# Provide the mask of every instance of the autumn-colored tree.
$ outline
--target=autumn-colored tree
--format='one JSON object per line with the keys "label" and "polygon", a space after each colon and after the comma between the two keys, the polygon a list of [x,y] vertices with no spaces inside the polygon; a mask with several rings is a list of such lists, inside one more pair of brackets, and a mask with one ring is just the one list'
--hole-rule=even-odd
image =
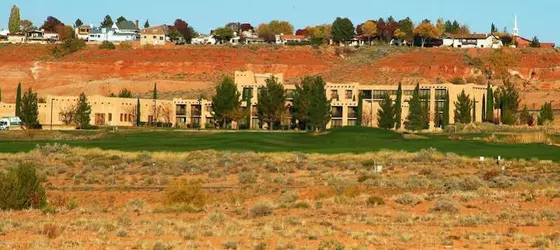
{"label": "autumn-colored tree", "polygon": [[74,30],[71,26],[59,25],[56,28],[56,33],[58,34],[59,38],[59,40],[63,41],[69,39],[74,38],[75,35]]}
{"label": "autumn-colored tree", "polygon": [[467,35],[471,33],[470,30],[470,29],[468,25],[462,25],[458,28],[460,29],[457,29],[456,34],[463,35]]}
{"label": "autumn-colored tree", "polygon": [[435,38],[439,37],[439,31],[435,26],[430,23],[426,22],[422,22],[419,26],[415,28],[413,34],[421,38],[421,42],[423,48],[424,47],[426,40],[430,38]]}
{"label": "autumn-colored tree", "polygon": [[438,18],[436,24],[436,28],[438,29],[440,37],[445,31],[445,22],[443,18]]}
{"label": "autumn-colored tree", "polygon": [[390,42],[391,39],[393,39],[393,35],[395,31],[399,26],[397,22],[396,23],[393,17],[389,17],[386,22],[383,18],[379,18],[377,22],[377,36],[379,37],[380,41],[382,41],[386,43]]}
{"label": "autumn-colored tree", "polygon": [[394,34],[393,34],[395,38],[397,38],[399,41],[399,45],[401,42],[401,41],[405,39],[407,35],[407,34],[399,29],[395,30]]}
{"label": "autumn-colored tree", "polygon": [[331,38],[332,29],[332,25],[328,24],[323,24],[325,25],[312,26],[306,28],[308,31],[313,42],[321,43],[325,42],[328,43]]}
{"label": "autumn-colored tree", "polygon": [[371,21],[366,21],[361,27],[361,32],[362,36],[368,37],[368,43],[371,44],[371,38],[376,36],[377,34],[377,25],[375,22]]}
{"label": "autumn-colored tree", "polygon": [[180,19],[176,19],[173,26],[175,30],[176,30],[180,33],[183,38],[189,42],[192,40],[192,37],[189,30],[189,25],[184,20]]}
{"label": "autumn-colored tree", "polygon": [[310,31],[307,29],[298,29],[295,34],[300,36],[309,37],[310,35]]}
{"label": "autumn-colored tree", "polygon": [[20,24],[21,32],[26,33],[28,33],[36,29],[36,27],[34,27],[32,22],[29,20],[23,20],[19,22],[21,23]]}
{"label": "autumn-colored tree", "polygon": [[269,23],[269,29],[276,35],[284,34],[287,35],[289,34],[290,35],[294,33],[294,28],[289,22],[285,21],[282,21],[274,20]]}
{"label": "autumn-colored tree", "polygon": [[52,32],[57,32],[57,27],[60,26],[64,26],[64,24],[59,20],[55,17],[51,16],[48,16],[44,23],[40,28],[40,29],[44,29],[45,31]]}
{"label": "autumn-colored tree", "polygon": [[266,42],[273,42],[276,40],[275,35],[271,30],[268,24],[262,23],[257,28],[257,35],[261,38]]}

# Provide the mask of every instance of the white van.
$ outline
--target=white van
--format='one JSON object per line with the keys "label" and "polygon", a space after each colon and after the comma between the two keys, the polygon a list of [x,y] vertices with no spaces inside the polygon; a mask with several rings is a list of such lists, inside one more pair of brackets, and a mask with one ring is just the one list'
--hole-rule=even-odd
{"label": "white van", "polygon": [[22,125],[22,122],[20,118],[18,117],[2,117],[0,120],[0,130],[9,130],[11,126],[12,127],[14,128],[17,127],[18,127]]}

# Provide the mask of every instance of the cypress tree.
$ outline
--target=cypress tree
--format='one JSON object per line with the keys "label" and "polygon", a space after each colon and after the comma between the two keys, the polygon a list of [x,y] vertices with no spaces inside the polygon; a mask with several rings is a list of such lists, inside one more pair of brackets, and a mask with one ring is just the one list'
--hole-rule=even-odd
{"label": "cypress tree", "polygon": [[21,115],[21,89],[22,87],[20,82],[18,85],[16,97],[16,103],[15,116],[20,117]]}
{"label": "cypress tree", "polygon": [[469,124],[472,120],[473,103],[469,96],[465,94],[464,90],[458,95],[457,100],[458,101],[453,104],[455,104],[454,119],[456,123]]}
{"label": "cypress tree", "polygon": [[252,87],[246,97],[247,109],[248,112],[247,117],[247,123],[248,129],[251,129],[252,112],[252,94],[253,90]]}
{"label": "cypress tree", "polygon": [[491,84],[488,84],[486,98],[486,107],[485,116],[484,118],[486,122],[490,122],[493,123],[494,119],[494,100],[493,91],[490,85]]}
{"label": "cypress tree", "polygon": [[399,83],[398,88],[396,94],[396,98],[394,106],[395,118],[395,127],[397,130],[401,128],[402,114],[402,83]]}
{"label": "cypress tree", "polygon": [[482,100],[482,107],[481,112],[482,110],[482,122],[484,122],[486,118],[486,99],[485,95],[483,95]]}
{"label": "cypress tree", "polygon": [[157,83],[154,83],[153,95],[153,99],[156,100],[157,100],[158,96],[157,89]]}
{"label": "cypress tree", "polygon": [[442,127],[445,128],[449,125],[450,106],[449,99],[450,99],[449,95],[449,91],[447,91],[446,96],[446,98],[444,104],[444,108],[443,112],[444,112],[443,116]]}
{"label": "cypress tree", "polygon": [[361,127],[363,122],[363,94],[361,93],[359,93],[358,103],[357,112],[357,117],[356,126]]}
{"label": "cypress tree", "polygon": [[383,99],[380,103],[380,104],[381,109],[378,110],[378,127],[384,129],[390,129],[394,128],[395,123],[394,118],[395,117],[394,112],[393,102],[388,94],[386,92]]}
{"label": "cypress tree", "polygon": [[15,33],[19,33],[21,30],[20,21],[20,10],[15,4],[11,9],[8,26],[10,33],[15,34]]}
{"label": "cypress tree", "polygon": [[424,123],[422,112],[423,113],[419,96],[419,84],[417,84],[417,85],[413,92],[412,98],[408,101],[409,105],[409,113],[407,117],[407,121],[405,123],[405,128],[408,130],[417,131],[422,130],[424,126],[425,121]]}
{"label": "cypress tree", "polygon": [[30,87],[24,95],[21,102],[21,119],[24,125],[28,129],[33,129],[37,128],[39,124],[38,117],[38,104],[37,93],[33,92]]}
{"label": "cypress tree", "polygon": [[476,100],[474,97],[472,104],[473,102],[473,111],[472,111],[473,113],[472,118],[472,122],[476,122]]}
{"label": "cypress tree", "polygon": [[141,120],[140,118],[141,114],[140,107],[141,107],[140,103],[139,98],[137,98],[137,102],[136,115],[136,126],[139,127],[140,125]]}
{"label": "cypress tree", "polygon": [[79,129],[85,129],[89,127],[90,123],[91,107],[88,102],[85,94],[81,93],[78,99],[77,105],[76,108],[74,120]]}

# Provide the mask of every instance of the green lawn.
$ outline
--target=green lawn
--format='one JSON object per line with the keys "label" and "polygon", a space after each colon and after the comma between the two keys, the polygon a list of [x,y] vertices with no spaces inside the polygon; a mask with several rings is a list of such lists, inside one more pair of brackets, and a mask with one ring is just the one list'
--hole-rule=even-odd
{"label": "green lawn", "polygon": [[[560,148],[541,144],[533,144],[517,145],[488,143],[480,141],[465,140],[457,141],[450,140],[447,135],[427,135],[428,139],[404,139],[402,135],[394,132],[368,128],[343,128],[333,130],[327,134],[316,136],[311,133],[291,133],[243,132],[221,133],[199,133],[176,131],[136,132],[135,131],[110,135],[103,139],[95,140],[82,140],[58,141],[60,143],[87,148],[93,148],[110,149],[126,151],[176,151],[174,152],[212,149],[222,151],[290,152],[321,153],[361,153],[382,150],[380,149],[399,150],[413,152],[432,147],[442,152],[452,152],[463,155],[476,157],[480,156],[493,157],[500,156],[508,158],[521,158],[528,159],[535,158],[549,160],[560,161]],[[52,143],[57,141],[44,141],[0,140],[0,152],[22,152],[32,150],[37,144]]]}

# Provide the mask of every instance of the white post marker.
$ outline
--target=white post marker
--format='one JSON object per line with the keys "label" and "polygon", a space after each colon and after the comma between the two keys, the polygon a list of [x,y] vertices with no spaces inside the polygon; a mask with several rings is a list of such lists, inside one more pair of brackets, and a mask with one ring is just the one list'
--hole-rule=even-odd
{"label": "white post marker", "polygon": [[484,162],[485,161],[485,157],[481,156],[479,159],[480,162]]}
{"label": "white post marker", "polygon": [[376,166],[375,171],[376,169],[376,173],[381,173],[383,169],[383,166]]}

